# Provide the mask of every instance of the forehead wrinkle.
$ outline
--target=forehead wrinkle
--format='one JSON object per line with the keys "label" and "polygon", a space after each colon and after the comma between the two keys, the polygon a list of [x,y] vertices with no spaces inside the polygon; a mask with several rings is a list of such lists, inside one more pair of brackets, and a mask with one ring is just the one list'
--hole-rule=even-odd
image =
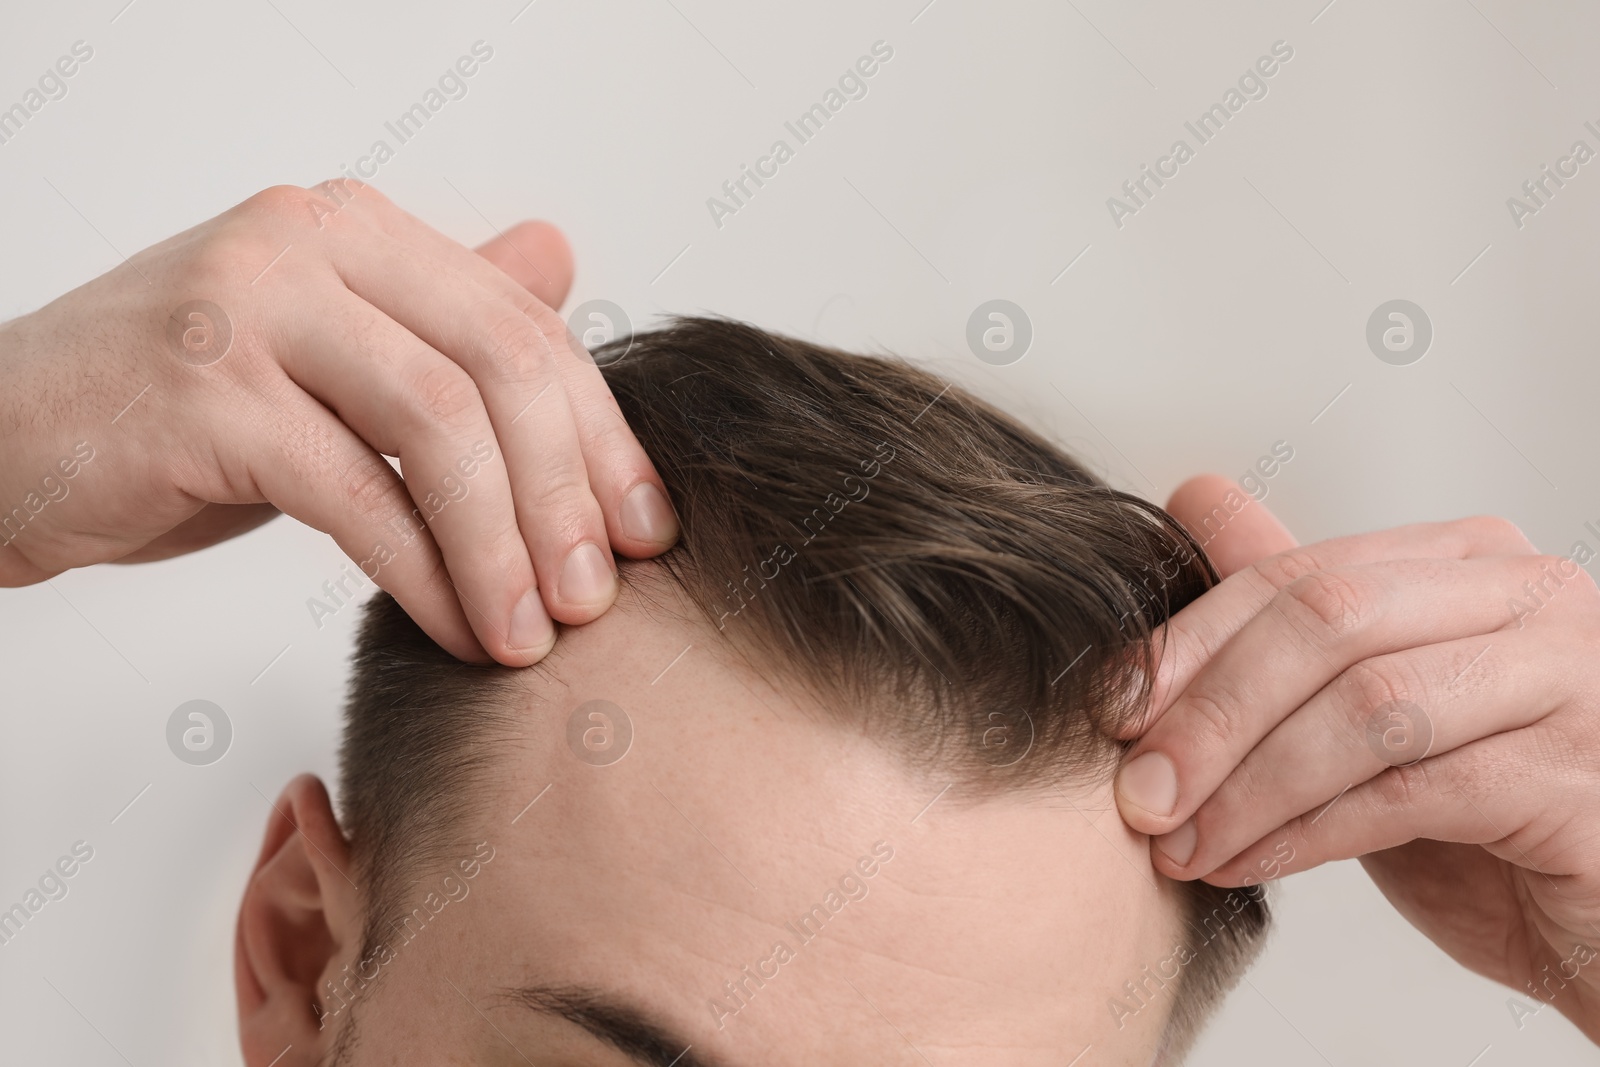
{"label": "forehead wrinkle", "polygon": [[[1084,949],[1068,917],[1081,906],[1067,884],[1060,908],[1049,902],[1025,857],[1000,858],[1026,830],[1062,819],[1073,831],[1045,849],[1055,861],[1082,850],[1082,859],[1122,865],[1106,844],[1058,792],[1032,799],[1013,793],[961,801],[947,793],[910,834],[902,824],[928,801],[891,753],[866,751],[856,731],[820,728],[789,713],[810,710],[794,690],[765,692],[766,680],[729,655],[686,660],[694,674],[669,676],[651,690],[647,673],[628,683],[637,700],[638,743],[654,739],[597,778],[575,764],[567,769],[590,796],[560,787],[542,802],[544,822],[537,847],[576,878],[562,898],[582,916],[578,881],[604,883],[599,909],[611,917],[593,930],[584,923],[552,943],[561,958],[591,958],[595,966],[639,968],[682,990],[675,1010],[691,1019],[720,982],[768,951],[774,937],[792,942],[783,922],[835,889],[869,839],[890,839],[910,860],[925,829],[935,831],[921,865],[903,870],[891,862],[809,950],[813,974],[846,973],[885,1011],[931,1040],[1044,1042],[1067,1021],[1069,1009],[1037,1004],[1048,988],[1078,997],[1079,982],[1050,969],[1050,955],[1029,948],[1025,931],[1003,930],[987,949],[982,914],[1011,900],[1004,892],[1014,878],[1028,882],[1021,899],[1043,899],[1048,913],[1031,925]],[[647,598],[593,624],[593,643],[575,638],[562,646],[560,693],[579,693],[610,666],[632,675],[658,653],[667,659],[708,624]],[[812,1018],[822,1042],[844,1001],[810,982],[780,980],[787,1008],[751,1013],[751,1038]],[[762,889],[756,896],[704,842],[702,834],[732,855]],[[558,716],[539,718],[558,768],[566,755]],[[962,962],[962,945],[1022,964],[1014,981],[999,960]],[[1020,1004],[1037,1005],[1038,1038],[1015,1032]],[[665,790],[698,830],[661,802],[651,784]],[[777,877],[746,866],[741,850],[769,868]],[[897,999],[898,985],[920,991],[915,1000]],[[944,928],[944,944],[928,944],[927,931]],[[599,825],[596,848],[585,844],[588,828]]]}

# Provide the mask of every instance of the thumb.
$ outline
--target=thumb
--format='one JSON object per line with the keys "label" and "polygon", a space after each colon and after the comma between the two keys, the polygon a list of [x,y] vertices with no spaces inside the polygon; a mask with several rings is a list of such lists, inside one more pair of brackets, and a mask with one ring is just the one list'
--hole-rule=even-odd
{"label": "thumb", "polygon": [[1277,517],[1231,479],[1215,474],[1205,474],[1191,478],[1180,485],[1168,500],[1167,509],[1195,538],[1224,578],[1265,558],[1296,546],[1298,542]]}
{"label": "thumb", "polygon": [[540,221],[525,221],[514,226],[478,248],[477,253],[510,277],[547,306],[558,309],[564,301],[571,286],[574,270],[572,253],[564,235],[551,223]]}

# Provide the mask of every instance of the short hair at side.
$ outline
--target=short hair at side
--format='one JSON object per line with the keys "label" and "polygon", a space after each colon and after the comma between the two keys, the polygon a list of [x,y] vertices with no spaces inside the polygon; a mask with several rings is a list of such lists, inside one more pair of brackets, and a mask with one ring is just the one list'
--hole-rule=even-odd
{"label": "short hair at side", "polygon": [[[970,796],[1041,789],[1066,779],[1105,780],[1126,748],[1111,732],[1143,711],[1158,654],[1152,634],[1169,616],[1217,582],[1217,574],[1183,526],[1158,506],[1111,487],[1047,440],[959,387],[896,358],[855,355],[719,318],[678,318],[658,329],[613,342],[594,353],[624,416],[662,476],[683,525],[680,543],[656,562],[623,567],[670,575],[748,663],[799,685],[901,754],[910,770],[950,777]],[[354,660],[341,758],[341,810],[368,906],[365,955],[381,942],[411,883],[448,855],[498,742],[515,735],[513,670],[460,663],[433,644],[386,593],[368,603]],[[1173,997],[1162,1062],[1179,1062],[1203,1023],[1259,951],[1269,919],[1263,892],[1182,883],[1189,937]],[[1149,975],[1128,976],[1153,998]]]}

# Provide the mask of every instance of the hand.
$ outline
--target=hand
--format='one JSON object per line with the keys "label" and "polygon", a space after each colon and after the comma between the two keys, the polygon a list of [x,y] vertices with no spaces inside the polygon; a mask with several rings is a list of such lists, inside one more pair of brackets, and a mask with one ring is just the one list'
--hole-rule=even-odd
{"label": "hand", "polygon": [[[1575,560],[1538,554],[1513,525],[1493,517],[1410,526],[1299,547],[1260,505],[1252,503],[1238,513],[1224,582],[1170,619],[1148,716],[1118,775],[1118,805],[1128,826],[1152,836],[1152,862],[1169,877],[1238,887],[1354,856],[1403,916],[1465,967],[1555,1007],[1600,1042],[1600,687],[1600,591]],[[1229,482],[1180,489],[1171,510],[1193,530]]]}
{"label": "hand", "polygon": [[282,511],[328,534],[440,644],[460,658],[524,665],[542,658],[554,642],[553,620],[582,624],[607,610],[617,591],[612,548],[634,558],[658,554],[677,538],[677,523],[657,473],[630,431],[598,370],[555,312],[571,281],[571,254],[553,226],[525,223],[474,255],[360,183],[339,179],[315,188],[273,187],[0,329],[0,584],[17,587],[96,561],[160,559],[229,538]]}

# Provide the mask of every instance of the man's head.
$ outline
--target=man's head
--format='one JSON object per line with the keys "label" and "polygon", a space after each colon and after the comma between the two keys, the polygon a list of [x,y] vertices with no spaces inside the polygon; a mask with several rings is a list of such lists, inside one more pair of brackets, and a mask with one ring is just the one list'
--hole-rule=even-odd
{"label": "man's head", "polygon": [[1110,735],[1142,712],[1154,663],[1151,631],[1217,577],[1184,529],[1157,507],[1108,487],[1050,444],[949,383],[897,361],[849,355],[721,320],[687,319],[596,353],[624,415],[660,472],[682,520],[682,543],[657,561],[623,564],[624,595],[601,620],[565,631],[547,661],[524,671],[459,663],[434,646],[386,594],[368,604],[351,685],[338,821],[319,783],[301,778],[286,791],[241,913],[238,973],[244,1042],[252,1067],[339,1057],[343,1063],[628,1064],[974,1063],[1063,1064],[1091,1045],[1098,1064],[1173,1063],[1257,949],[1268,918],[1260,894],[1170,882],[1152,872],[1146,842],[1117,818],[1109,781],[1122,747]]}

